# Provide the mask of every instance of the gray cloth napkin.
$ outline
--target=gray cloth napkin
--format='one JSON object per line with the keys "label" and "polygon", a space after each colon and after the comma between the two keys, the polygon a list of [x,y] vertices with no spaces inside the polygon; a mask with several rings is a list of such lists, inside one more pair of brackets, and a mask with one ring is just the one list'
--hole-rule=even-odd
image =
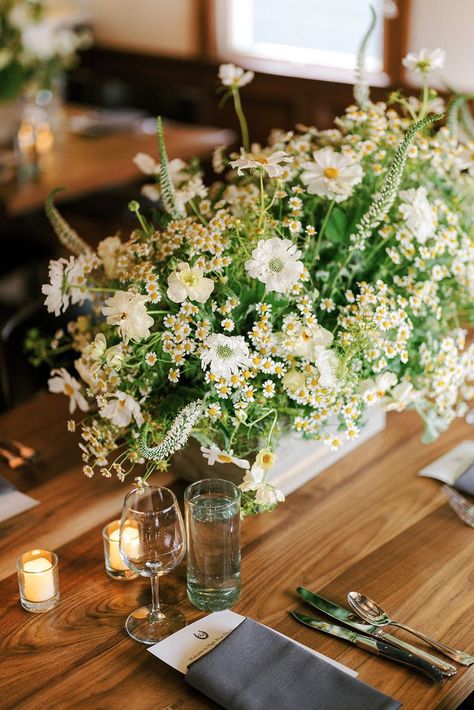
{"label": "gray cloth napkin", "polygon": [[468,467],[456,480],[453,487],[460,492],[469,495],[474,496],[474,461]]}
{"label": "gray cloth napkin", "polygon": [[255,621],[247,618],[212,650],[191,664],[185,677],[185,681],[227,710],[395,710],[401,707],[400,703],[315,656],[310,652]]}

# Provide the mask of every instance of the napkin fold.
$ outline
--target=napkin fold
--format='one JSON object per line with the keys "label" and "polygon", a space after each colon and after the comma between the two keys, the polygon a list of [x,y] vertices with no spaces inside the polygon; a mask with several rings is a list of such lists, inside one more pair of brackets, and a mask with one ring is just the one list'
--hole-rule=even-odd
{"label": "napkin fold", "polygon": [[12,484],[2,476],[0,476],[0,522],[8,519],[37,505],[38,505],[38,502],[29,496],[18,491],[13,484]]}
{"label": "napkin fold", "polygon": [[212,650],[189,665],[185,681],[227,710],[307,710],[395,710],[401,707],[400,703],[315,656],[297,644],[253,620],[247,618]]}
{"label": "napkin fold", "polygon": [[461,493],[469,495],[474,496],[474,461],[467,468],[456,480],[453,487]]}

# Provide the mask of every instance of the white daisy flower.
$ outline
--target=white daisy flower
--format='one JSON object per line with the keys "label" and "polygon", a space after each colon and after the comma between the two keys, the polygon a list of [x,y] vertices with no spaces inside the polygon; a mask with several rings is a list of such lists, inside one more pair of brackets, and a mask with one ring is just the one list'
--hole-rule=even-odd
{"label": "white daisy flower", "polygon": [[131,292],[118,290],[111,298],[107,299],[102,309],[102,313],[106,316],[107,323],[118,326],[118,330],[125,341],[132,340],[138,341],[144,338],[148,338],[150,334],[150,328],[154,322],[152,317],[148,315],[146,307],[147,296]]}
{"label": "white daisy flower", "polygon": [[294,158],[289,156],[283,151],[277,151],[268,156],[262,155],[255,155],[251,153],[247,154],[242,150],[241,157],[236,160],[230,162],[231,167],[236,168],[238,175],[242,175],[242,170],[261,168],[267,173],[270,178],[281,177],[287,169],[279,163],[291,163]]}
{"label": "white daisy flower", "polygon": [[428,74],[430,71],[443,68],[445,60],[445,51],[439,48],[431,51],[423,47],[417,54],[411,52],[402,60],[402,64],[410,71],[422,74]]}
{"label": "white daisy flower", "polygon": [[257,279],[266,285],[268,290],[283,293],[287,292],[299,279],[304,269],[303,263],[299,260],[301,253],[290,240],[274,237],[269,239],[259,241],[256,248],[252,252],[252,259],[245,261],[245,268],[250,276]]}
{"label": "white daisy flower", "polygon": [[168,278],[168,286],[167,295],[169,299],[176,303],[180,303],[186,300],[186,298],[203,304],[208,299],[214,288],[214,280],[203,276],[203,270],[196,266],[191,267],[188,262],[180,262]]}
{"label": "white daisy flower", "polygon": [[231,63],[220,65],[218,75],[221,82],[224,86],[235,88],[240,88],[250,83],[254,77],[254,71],[246,71],[242,68],[238,67]]}
{"label": "white daisy flower", "polygon": [[138,427],[143,426],[144,420],[139,403],[131,396],[121,391],[117,391],[112,398],[108,400],[106,404],[100,408],[100,415],[105,418],[110,420],[113,424],[119,427],[127,427],[131,422],[134,419]]}
{"label": "white daisy flower", "polygon": [[201,357],[202,368],[204,369],[208,366],[213,375],[227,379],[233,374],[237,374],[240,370],[250,365],[249,348],[243,336],[228,336],[221,334],[213,334],[206,339]]}
{"label": "white daisy flower", "polygon": [[157,356],[155,352],[151,351],[152,352],[148,352],[145,356],[145,361],[148,366],[152,367],[156,364],[157,360]]}
{"label": "white daisy flower", "polygon": [[69,407],[70,414],[74,413],[77,407],[83,411],[88,411],[89,405],[84,397],[81,393],[81,384],[66,371],[63,367],[59,369],[53,369],[50,375],[56,375],[48,380],[48,388],[51,393],[60,393],[64,394],[70,398]]}
{"label": "white daisy flower", "polygon": [[304,170],[301,175],[301,180],[307,187],[308,193],[340,202],[349,198],[353,191],[353,187],[361,182],[363,177],[362,167],[351,157],[335,151],[330,147],[326,147],[313,152],[313,161],[303,163]]}
{"label": "white daisy flower", "polygon": [[219,449],[214,443],[209,447],[201,446],[201,451],[204,457],[211,466],[216,463],[231,463],[243,469],[247,469],[251,466],[248,461],[244,459],[240,459],[234,456],[230,453],[225,452]]}
{"label": "white daisy flower", "polygon": [[404,190],[400,192],[400,198],[402,202],[399,209],[404,218],[408,228],[417,239],[419,243],[424,244],[430,236],[434,233],[436,226],[436,213],[428,201],[426,188],[421,187]]}

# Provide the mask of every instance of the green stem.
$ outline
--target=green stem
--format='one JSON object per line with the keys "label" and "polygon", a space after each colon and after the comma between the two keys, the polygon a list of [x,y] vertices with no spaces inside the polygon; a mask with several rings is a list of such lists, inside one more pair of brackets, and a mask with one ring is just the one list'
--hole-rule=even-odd
{"label": "green stem", "polygon": [[419,120],[423,119],[427,113],[429,100],[429,93],[428,74],[426,71],[423,76],[422,102],[420,112],[418,119]]}
{"label": "green stem", "polygon": [[278,413],[275,409],[274,412],[274,417],[267,439],[267,447],[270,448],[274,429],[277,421],[278,419]]}
{"label": "green stem", "polygon": [[201,214],[198,209],[195,205],[193,200],[189,200],[189,204],[192,210],[199,220],[204,226],[207,226],[207,222]]}
{"label": "green stem", "polygon": [[315,249],[315,262],[319,257],[319,252],[321,243],[328,223],[332,212],[335,205],[335,199],[330,204],[325,216],[316,242]]}
{"label": "green stem", "polygon": [[242,107],[239,91],[237,87],[232,88],[232,95],[233,97],[235,110],[239,121],[241,132],[242,139],[242,143],[244,150],[248,153],[250,149],[248,126]]}
{"label": "green stem", "polygon": [[258,228],[261,228],[263,221],[265,213],[265,197],[263,177],[263,170],[259,170],[260,184],[260,213],[258,223]]}

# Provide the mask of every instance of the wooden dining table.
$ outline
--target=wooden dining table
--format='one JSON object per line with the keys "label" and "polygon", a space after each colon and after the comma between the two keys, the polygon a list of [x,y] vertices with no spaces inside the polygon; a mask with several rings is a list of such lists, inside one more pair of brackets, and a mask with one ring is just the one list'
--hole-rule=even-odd
{"label": "wooden dining table", "polygon": [[[293,493],[273,512],[244,520],[242,528],[242,596],[234,610],[259,621],[357,671],[360,679],[402,702],[404,710],[454,710],[474,689],[474,667],[458,666],[457,675],[437,685],[416,672],[371,655],[347,643],[302,626],[289,615],[290,610],[305,608],[294,591],[301,584],[343,605],[350,590],[360,591],[374,598],[395,617],[457,648],[474,651],[474,532],[453,514],[436,481],[416,476],[422,467],[474,434],[472,428],[460,419],[431,446],[420,443],[422,423],[414,412],[389,415],[387,429]],[[218,707],[185,683],[181,675],[148,653],[145,647],[126,636],[124,618],[136,607],[150,601],[147,579],[115,582],[104,573],[102,526],[118,517],[127,485],[100,477],[89,480],[82,474],[76,434],[66,432],[67,404],[64,397],[41,394],[27,404],[0,417],[0,436],[16,438],[40,451],[42,461],[34,467],[14,471],[2,466],[0,473],[41,503],[32,509],[0,523],[0,598],[3,604],[0,631],[0,708],[53,708],[191,710]],[[23,551],[40,547],[55,551],[59,558],[60,604],[45,614],[30,614],[20,606],[15,560]],[[178,605],[190,623],[203,615],[186,600],[185,564],[162,579],[162,600]],[[175,479],[172,468],[156,476],[156,481],[173,488],[181,501],[185,483]]]}
{"label": "wooden dining table", "polygon": [[[0,187],[0,205],[8,218],[18,217],[43,208],[45,200],[51,191],[58,187],[64,187],[65,191],[57,194],[56,202],[75,200],[103,190],[109,190],[145,178],[133,161],[134,156],[141,151],[157,157],[157,141],[155,133],[141,130],[118,130],[87,137],[67,129],[68,123],[73,117],[81,116],[85,109],[78,106],[67,106],[65,114],[65,128],[58,136],[52,150],[41,158],[41,171],[38,179],[21,183],[14,181]],[[209,156],[215,147],[232,143],[235,137],[234,132],[224,129],[165,121],[164,134],[170,159],[177,157],[188,160],[194,157],[202,158]]]}

